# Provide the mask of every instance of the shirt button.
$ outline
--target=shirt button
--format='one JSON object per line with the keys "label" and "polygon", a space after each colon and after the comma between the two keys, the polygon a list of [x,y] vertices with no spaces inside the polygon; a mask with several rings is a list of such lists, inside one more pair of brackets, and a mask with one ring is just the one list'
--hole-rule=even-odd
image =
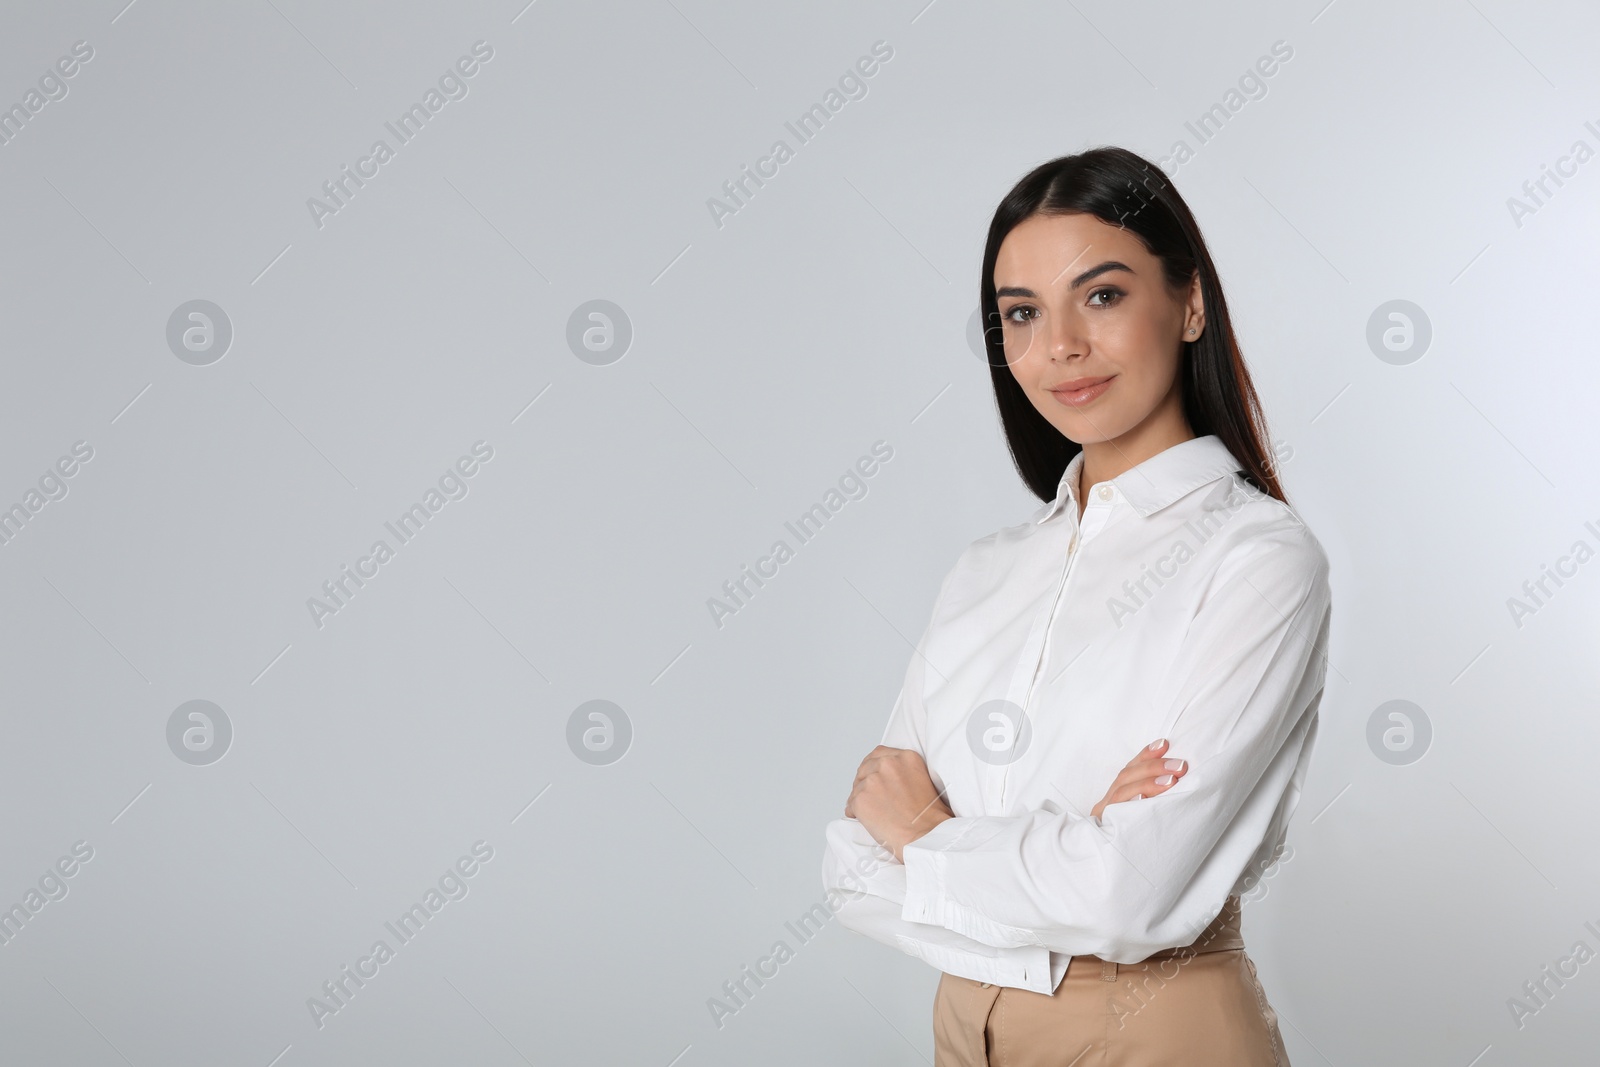
{"label": "shirt button", "polygon": [[1113,494],[1113,488],[1109,485],[1102,485],[1097,490],[1099,497],[1103,500],[1110,500]]}

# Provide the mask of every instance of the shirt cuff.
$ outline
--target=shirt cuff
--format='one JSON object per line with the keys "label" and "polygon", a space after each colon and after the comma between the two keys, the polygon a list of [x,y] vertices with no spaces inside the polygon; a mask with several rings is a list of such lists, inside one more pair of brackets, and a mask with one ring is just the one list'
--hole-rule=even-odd
{"label": "shirt cuff", "polygon": [[944,900],[941,863],[944,851],[953,846],[967,831],[969,824],[964,818],[954,817],[943,821],[927,833],[902,847],[902,859],[905,870],[905,895],[901,917],[908,921],[943,925],[936,916],[941,910]]}
{"label": "shirt cuff", "polygon": [[988,829],[973,843],[980,844],[992,834],[998,819],[960,816],[945,820],[928,833],[905,845],[901,850],[905,872],[905,895],[901,915],[907,921],[937,925],[986,945],[1002,948],[1044,948],[1037,932],[993,921],[975,910],[951,899],[947,892],[944,876],[953,852],[959,850],[965,838],[980,826]]}
{"label": "shirt cuff", "polygon": [[891,946],[946,973],[998,986],[1015,987],[1050,996],[1066,972],[1069,959],[1041,947],[1004,949],[984,945],[938,926],[906,922],[901,916],[900,904],[874,894],[849,899],[836,912],[843,926]]}

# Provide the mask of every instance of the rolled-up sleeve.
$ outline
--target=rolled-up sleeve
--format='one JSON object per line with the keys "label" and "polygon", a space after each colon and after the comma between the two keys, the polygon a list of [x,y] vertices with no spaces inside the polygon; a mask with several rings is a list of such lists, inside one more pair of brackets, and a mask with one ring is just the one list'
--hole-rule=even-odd
{"label": "rolled-up sleeve", "polygon": [[1271,827],[1303,746],[1312,738],[1324,680],[1331,609],[1327,557],[1310,533],[1296,524],[1231,547],[1216,571],[1172,662],[1153,666],[1167,677],[1158,690],[1171,755],[1189,760],[1189,770],[1171,788],[1148,799],[1108,805],[1098,821],[1089,814],[1038,809],[1015,817],[956,817],[903,848],[905,893],[900,917],[910,923],[933,924],[994,948],[1039,948],[1132,964],[1161,949],[1190,943],[1217,913]]}

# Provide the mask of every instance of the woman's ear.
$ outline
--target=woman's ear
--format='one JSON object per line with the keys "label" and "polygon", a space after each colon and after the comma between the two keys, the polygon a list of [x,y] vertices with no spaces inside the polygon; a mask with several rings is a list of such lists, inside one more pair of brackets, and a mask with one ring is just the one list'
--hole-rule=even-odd
{"label": "woman's ear", "polygon": [[1205,324],[1205,312],[1203,295],[1199,272],[1197,269],[1191,280],[1186,311],[1183,339],[1187,341],[1197,340],[1204,332]]}

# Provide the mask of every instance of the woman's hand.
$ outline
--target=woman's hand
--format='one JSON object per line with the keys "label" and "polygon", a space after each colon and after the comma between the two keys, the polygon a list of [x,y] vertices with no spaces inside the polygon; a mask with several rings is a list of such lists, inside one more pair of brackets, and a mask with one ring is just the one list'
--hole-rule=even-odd
{"label": "woman's hand", "polygon": [[903,862],[902,851],[905,844],[915,840],[954,815],[933,784],[922,755],[916,751],[879,745],[860,764],[844,813],[846,818],[856,818],[873,838],[892,851],[896,859]]}
{"label": "woman's hand", "polygon": [[1188,770],[1187,760],[1163,759],[1168,743],[1167,739],[1161,739],[1140,751],[1120,772],[1103,798],[1091,811],[1098,822],[1104,808],[1109,804],[1154,796],[1170,787]]}

